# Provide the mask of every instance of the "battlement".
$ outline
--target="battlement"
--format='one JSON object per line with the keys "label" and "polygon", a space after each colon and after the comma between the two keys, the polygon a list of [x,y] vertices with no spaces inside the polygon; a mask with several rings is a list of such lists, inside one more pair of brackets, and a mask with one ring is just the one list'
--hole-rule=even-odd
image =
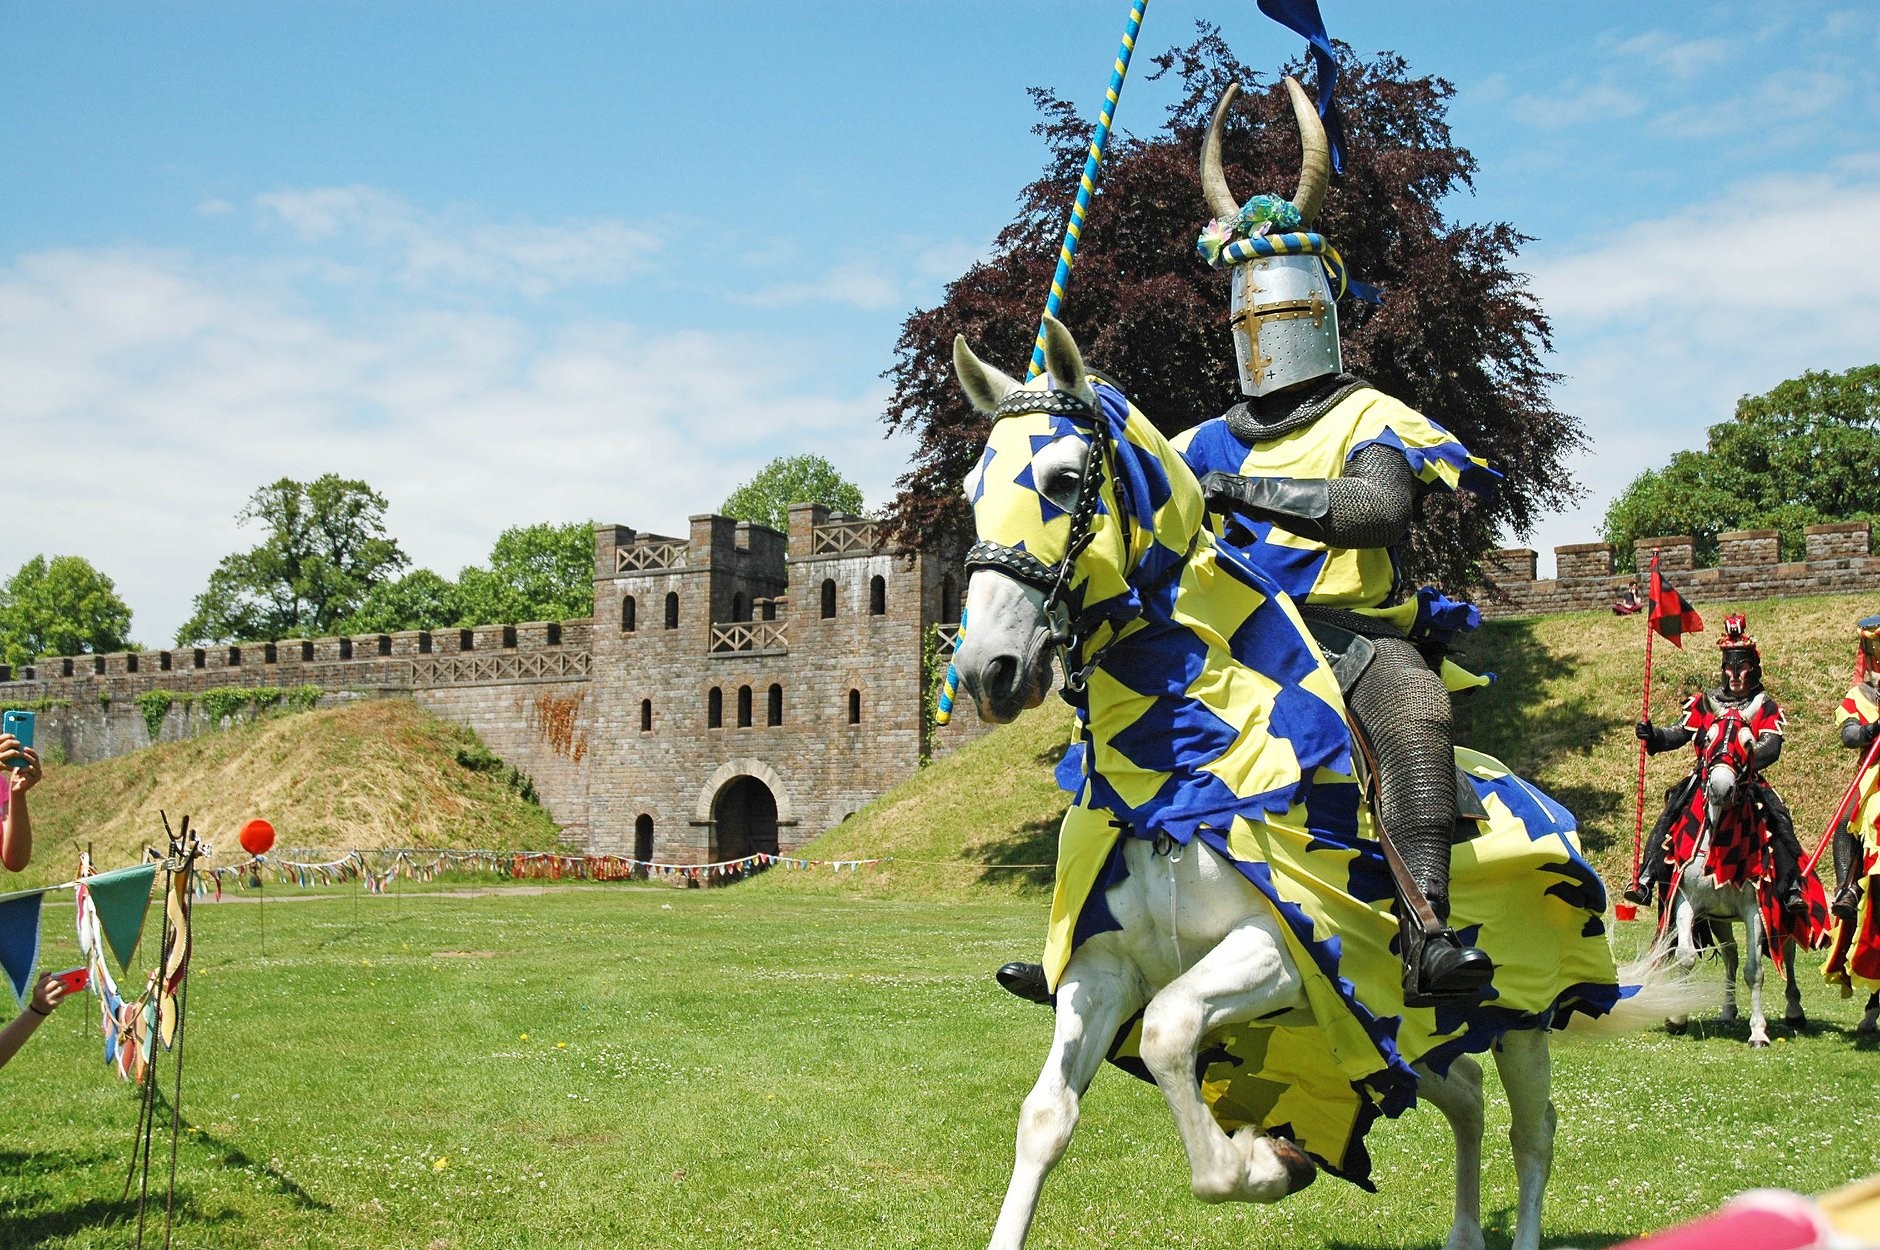
{"label": "battlement", "polygon": [[1719,535],[1719,564],[1712,568],[1697,568],[1694,539],[1688,535],[1641,538],[1634,543],[1636,573],[1614,573],[1614,547],[1606,542],[1556,546],[1556,576],[1550,580],[1537,578],[1537,552],[1523,548],[1491,551],[1484,559],[1485,586],[1476,595],[1485,617],[1514,616],[1592,610],[1608,607],[1628,585],[1641,586],[1653,552],[1658,553],[1660,574],[1692,602],[1799,596],[1870,589],[1880,574],[1880,559],[1872,556],[1870,525],[1865,521],[1813,525],[1804,530],[1805,557],[1799,562],[1780,562],[1780,533],[1775,530],[1733,531]]}

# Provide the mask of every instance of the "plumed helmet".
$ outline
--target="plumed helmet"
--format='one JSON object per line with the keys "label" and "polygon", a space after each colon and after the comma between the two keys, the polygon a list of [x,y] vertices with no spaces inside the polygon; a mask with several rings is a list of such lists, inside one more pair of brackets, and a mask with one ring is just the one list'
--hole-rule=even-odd
{"label": "plumed helmet", "polygon": [[1762,688],[1762,669],[1759,649],[1747,630],[1746,617],[1739,612],[1726,615],[1722,632],[1717,641],[1720,649],[1722,682],[1725,693],[1735,697],[1747,697]]}
{"label": "plumed helmet", "polygon": [[1343,270],[1336,256],[1318,235],[1307,233],[1323,202],[1330,175],[1329,149],[1321,119],[1298,81],[1285,78],[1302,141],[1302,169],[1293,198],[1260,194],[1242,204],[1228,188],[1221,161],[1221,135],[1228,108],[1238,95],[1238,86],[1229,84],[1214,112],[1201,152],[1201,182],[1213,219],[1204,231],[1198,248],[1211,265],[1233,268],[1230,321],[1243,393],[1256,397],[1338,371],[1342,368],[1334,290],[1328,277],[1328,265]]}
{"label": "plumed helmet", "polygon": [[1880,614],[1865,616],[1856,622],[1856,628],[1858,641],[1855,668],[1855,679],[1857,683],[1865,681],[1870,673],[1880,670]]}

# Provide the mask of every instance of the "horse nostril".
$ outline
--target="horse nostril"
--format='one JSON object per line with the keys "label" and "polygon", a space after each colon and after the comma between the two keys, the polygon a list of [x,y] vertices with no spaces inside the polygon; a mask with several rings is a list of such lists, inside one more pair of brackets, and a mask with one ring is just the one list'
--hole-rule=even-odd
{"label": "horse nostril", "polygon": [[1007,695],[1011,692],[1015,681],[1018,667],[1016,658],[1009,655],[1001,655],[991,660],[987,665],[985,670],[986,688],[995,698]]}

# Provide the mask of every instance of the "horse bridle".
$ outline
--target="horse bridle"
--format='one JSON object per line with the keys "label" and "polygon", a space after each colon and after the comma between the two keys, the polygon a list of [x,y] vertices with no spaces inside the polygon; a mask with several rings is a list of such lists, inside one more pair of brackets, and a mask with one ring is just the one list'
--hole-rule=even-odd
{"label": "horse bridle", "polygon": [[[1108,425],[1087,401],[1068,391],[1020,390],[1009,393],[996,406],[991,416],[994,422],[1006,417],[1039,414],[1061,416],[1091,431],[1091,450],[1070,517],[1070,531],[1063,558],[1051,565],[1028,552],[984,539],[971,545],[963,561],[969,575],[977,569],[994,570],[1042,593],[1050,644],[1066,650],[1066,685],[1072,692],[1082,692],[1102,653],[1095,656],[1075,670],[1069,662],[1081,643],[1065,600],[1075,562],[1094,539],[1094,523],[1112,442]],[[1115,483],[1120,514],[1129,515],[1124,483],[1119,476]]]}

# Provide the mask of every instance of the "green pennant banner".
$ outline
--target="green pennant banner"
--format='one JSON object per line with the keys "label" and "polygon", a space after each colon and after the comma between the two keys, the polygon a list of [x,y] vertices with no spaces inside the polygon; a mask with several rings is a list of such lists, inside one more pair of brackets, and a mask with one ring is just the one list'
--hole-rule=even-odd
{"label": "green pennant banner", "polygon": [[139,943],[158,865],[151,863],[95,875],[82,880],[91,896],[104,937],[123,972],[128,973],[130,964]]}
{"label": "green pennant banner", "polygon": [[24,1007],[39,949],[41,905],[45,891],[35,890],[0,896],[0,965],[18,1001]]}

